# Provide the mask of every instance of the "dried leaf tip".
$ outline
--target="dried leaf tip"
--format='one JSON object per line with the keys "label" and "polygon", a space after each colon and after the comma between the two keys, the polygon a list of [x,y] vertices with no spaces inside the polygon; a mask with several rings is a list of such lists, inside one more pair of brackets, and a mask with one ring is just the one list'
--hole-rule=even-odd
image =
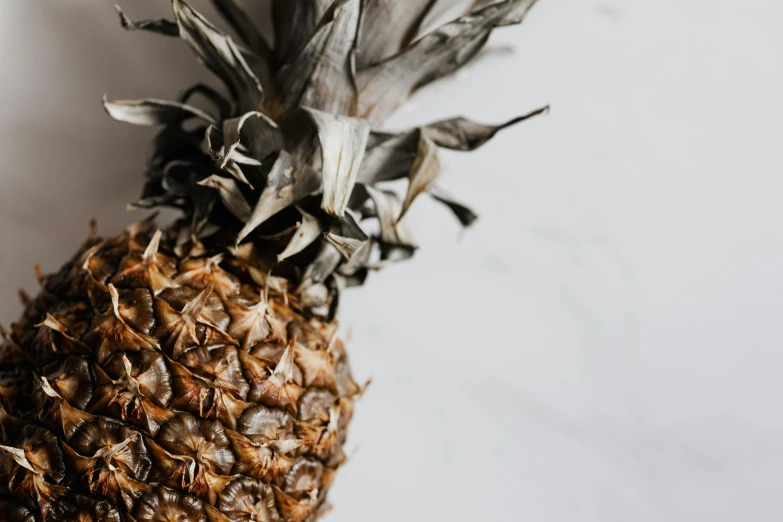
{"label": "dried leaf tip", "polygon": [[32,302],[32,298],[31,297],[25,290],[20,288],[18,291],[18,295],[21,303],[25,307],[29,306]]}
{"label": "dried leaf tip", "polygon": [[121,25],[126,30],[132,31],[135,30],[145,30],[169,36],[179,36],[179,29],[176,23],[163,19],[153,20],[132,21],[124,12],[118,4],[114,4],[115,10],[117,11]]}
{"label": "dried leaf tip", "polygon": [[4,445],[0,445],[0,450],[4,451],[10,455],[17,464],[26,469],[34,473],[35,474],[39,474],[27,458],[25,451],[22,449]]}
{"label": "dried leaf tip", "polygon": [[162,235],[162,230],[157,230],[151,239],[142,257],[145,262],[150,263],[154,262],[156,254],[157,255]]}
{"label": "dried leaf tip", "polygon": [[213,291],[213,286],[209,285],[202,291],[191,301],[186,304],[181,313],[181,315],[194,319],[198,319],[207,303],[208,300]]}
{"label": "dried leaf tip", "polygon": [[62,396],[53,388],[47,378],[43,376],[40,376],[41,387],[45,394],[51,398],[58,399],[62,400]]}

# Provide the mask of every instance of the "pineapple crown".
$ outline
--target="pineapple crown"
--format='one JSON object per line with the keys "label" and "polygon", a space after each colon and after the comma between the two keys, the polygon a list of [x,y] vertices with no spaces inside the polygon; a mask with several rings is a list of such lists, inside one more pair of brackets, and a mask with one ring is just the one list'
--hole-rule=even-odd
{"label": "pineapple crown", "polygon": [[[142,208],[166,206],[183,209],[184,216],[175,245],[183,252],[210,241],[231,248],[254,247],[260,265],[294,281],[304,309],[334,309],[341,289],[362,283],[370,271],[411,256],[416,247],[403,219],[414,201],[425,193],[449,207],[464,226],[471,225],[477,215],[439,189],[438,148],[469,151],[481,146],[503,128],[546,111],[545,107],[498,125],[485,125],[462,118],[449,119],[395,134],[378,130],[385,118],[419,88],[462,67],[481,50],[494,28],[520,23],[537,0],[476,0],[465,14],[427,33],[426,25],[448,2],[427,0],[273,0],[271,5],[275,42],[272,46],[235,0],[211,0],[239,38],[235,40],[182,0],[172,0],[174,20],[131,20],[117,7],[123,28],[141,30],[184,39],[202,63],[222,81],[224,93],[202,84],[188,88],[177,102],[154,99],[104,101],[105,110],[114,119],[132,124],[163,127],[155,139],[142,198],[133,205]],[[406,179],[408,188],[400,198],[386,183]]]}

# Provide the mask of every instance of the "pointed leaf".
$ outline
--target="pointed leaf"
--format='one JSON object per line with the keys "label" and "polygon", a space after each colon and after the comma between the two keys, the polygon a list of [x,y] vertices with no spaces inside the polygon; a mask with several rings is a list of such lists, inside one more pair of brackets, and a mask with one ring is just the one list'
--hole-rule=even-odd
{"label": "pointed leaf", "polygon": [[263,90],[257,77],[253,74],[237,46],[230,37],[216,28],[201,15],[182,0],[172,0],[175,17],[180,29],[180,35],[192,48],[200,60],[224,82],[232,95],[239,102],[239,112],[245,112],[257,109],[263,98]]}
{"label": "pointed leaf", "polygon": [[223,171],[229,174],[235,179],[247,185],[252,189],[253,187],[252,185],[245,175],[238,163],[232,159],[228,159],[222,167]]}
{"label": "pointed leaf", "polygon": [[418,150],[409,174],[409,185],[399,218],[400,220],[406,214],[415,199],[422,193],[427,191],[433,187],[439,176],[441,167],[438,156],[437,147],[434,142],[422,134],[419,144]]}
{"label": "pointed leaf", "polygon": [[482,124],[460,117],[442,121],[427,125],[424,129],[427,136],[440,147],[463,151],[472,151],[489,141],[497,132],[522,121],[547,112],[549,108],[544,107],[513,119],[499,125],[490,125]]}
{"label": "pointed leaf", "polygon": [[273,26],[275,27],[275,50],[280,61],[285,62],[296,54],[311,37],[319,23],[335,0],[273,0],[272,9]]}
{"label": "pointed leaf", "polygon": [[278,255],[278,263],[301,252],[322,235],[323,228],[319,220],[315,217],[299,208],[297,208],[302,215],[302,220],[288,244],[282,253]]}
{"label": "pointed leaf", "polygon": [[359,93],[359,114],[375,122],[382,120],[417,89],[460,68],[478,53],[494,28],[519,21],[537,0],[506,0],[471,13],[445,25],[421,38],[402,52],[376,65],[360,71],[357,77],[357,85]]}
{"label": "pointed leaf", "polygon": [[473,224],[479,217],[468,207],[464,204],[456,200],[439,187],[435,186],[430,189],[429,193],[433,198],[449,207],[464,227],[467,227]]}
{"label": "pointed leaf", "polygon": [[281,151],[279,156],[268,175],[265,186],[249,220],[240,232],[237,239],[237,244],[269,218],[300,200],[320,190],[321,186],[321,177],[319,173],[308,166],[297,167],[292,157],[286,151]]}
{"label": "pointed leaf", "polygon": [[284,109],[291,109],[300,105],[335,114],[354,114],[356,105],[356,95],[353,77],[353,68],[352,59],[360,13],[360,0],[340,0],[324,19],[304,48],[295,59],[281,70],[279,77],[285,94]]}
{"label": "pointed leaf", "polygon": [[342,255],[334,246],[327,242],[322,243],[321,249],[316,257],[306,269],[303,278],[303,284],[308,283],[323,283],[334,271],[338,266],[342,260]]}
{"label": "pointed leaf", "polygon": [[324,191],[322,207],[326,212],[333,216],[342,217],[357,177],[366,146],[369,134],[369,124],[366,120],[333,115],[309,108],[303,108],[313,121],[316,127],[321,150]]}
{"label": "pointed leaf", "polygon": [[438,0],[366,0],[363,5],[361,23],[358,41],[358,47],[357,66],[361,68],[375,64],[399,52],[415,37],[424,18]]}
{"label": "pointed leaf", "polygon": [[239,36],[246,42],[250,49],[261,57],[268,59],[271,53],[271,50],[268,43],[258,28],[252,21],[248,15],[238,4],[237,0],[212,0],[212,2],[221,14],[234,28]]}
{"label": "pointed leaf", "polygon": [[152,99],[130,100],[108,100],[104,94],[103,102],[104,108],[110,117],[118,121],[139,125],[148,126],[179,123],[188,119],[195,118],[211,123],[215,121],[213,117],[205,112],[195,107],[171,101]]}
{"label": "pointed leaf", "polygon": [[226,207],[232,214],[243,222],[247,222],[250,218],[252,210],[234,180],[215,175],[212,175],[198,183],[201,185],[211,187],[218,191],[219,196]]}
{"label": "pointed leaf", "polygon": [[325,305],[329,298],[329,290],[324,283],[335,271],[343,259],[342,255],[330,242],[321,242],[321,249],[313,261],[308,265],[302,278],[302,281],[296,291],[301,305],[306,308],[315,310]]}
{"label": "pointed leaf", "polygon": [[416,129],[390,137],[368,149],[362,162],[358,182],[373,184],[383,181],[399,179],[407,176],[414,161],[419,144],[420,132]]}
{"label": "pointed leaf", "polygon": [[179,28],[176,23],[165,19],[132,21],[123,11],[120,6],[115,4],[115,8],[118,13],[122,27],[127,30],[144,30],[168,36],[179,36]]}

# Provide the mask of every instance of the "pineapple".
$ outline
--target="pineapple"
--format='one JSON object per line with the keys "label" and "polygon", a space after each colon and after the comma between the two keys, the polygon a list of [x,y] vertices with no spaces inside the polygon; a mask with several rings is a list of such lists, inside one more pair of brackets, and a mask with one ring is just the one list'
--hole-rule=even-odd
{"label": "pineapple", "polygon": [[[543,108],[495,127],[457,118],[393,134],[376,129],[416,89],[461,67],[478,53],[494,28],[520,22],[535,0],[476,1],[466,14],[427,34],[425,24],[437,14],[432,0],[275,0],[271,6],[276,43],[272,47],[234,0],[212,0],[238,38],[232,39],[182,0],[172,0],[173,19],[135,21],[119,11],[124,28],[180,37],[223,83],[223,92],[200,84],[186,91],[180,100],[103,100],[108,115],[123,122],[159,127],[139,208],[174,207],[181,210],[181,218],[159,231],[153,217],[130,226],[119,237],[99,238],[93,232],[70,261],[55,275],[39,275],[42,291],[34,298],[23,296],[26,308],[21,320],[2,335],[0,374],[0,519],[8,521],[209,521],[311,521],[325,512],[327,491],[345,457],[342,448],[355,402],[364,389],[353,380],[335,317],[341,290],[361,284],[370,272],[411,256],[416,249],[404,218],[413,201],[426,192],[452,210],[465,226],[476,218],[470,210],[438,189],[438,149],[473,150],[510,124],[541,113]],[[401,198],[392,190],[395,180],[408,180]]]}

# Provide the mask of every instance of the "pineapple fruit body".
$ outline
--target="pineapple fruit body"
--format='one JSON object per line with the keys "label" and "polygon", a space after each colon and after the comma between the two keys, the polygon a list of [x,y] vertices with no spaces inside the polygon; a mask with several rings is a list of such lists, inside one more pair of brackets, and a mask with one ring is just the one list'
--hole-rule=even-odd
{"label": "pineapple fruit body", "polygon": [[313,519],[321,508],[337,467],[344,461],[342,446],[359,388],[352,379],[336,323],[303,315],[280,281],[258,271],[239,254],[177,256],[170,247],[174,231],[161,234],[146,223],[109,240],[91,238],[59,273],[42,278],[42,292],[27,306],[24,316],[3,346],[0,435],[6,455],[0,474],[0,519],[7,521],[91,521],[268,521]]}

